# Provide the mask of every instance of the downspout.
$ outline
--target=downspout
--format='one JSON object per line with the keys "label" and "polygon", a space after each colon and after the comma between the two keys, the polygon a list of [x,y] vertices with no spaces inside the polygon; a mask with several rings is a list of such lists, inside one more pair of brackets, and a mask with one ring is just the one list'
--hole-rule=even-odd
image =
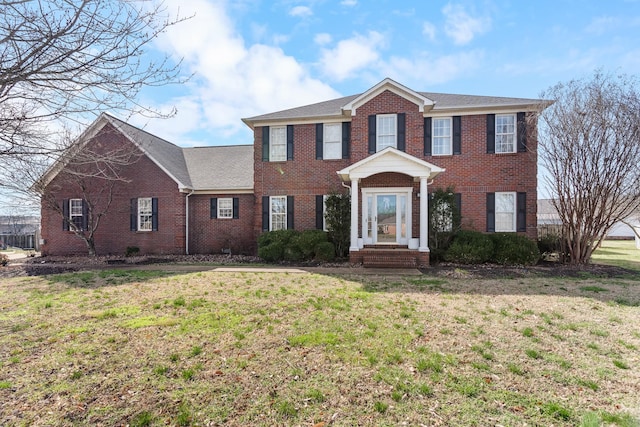
{"label": "downspout", "polygon": [[186,208],[185,217],[186,220],[185,225],[185,254],[189,256],[189,196],[191,196],[194,192],[194,190],[192,190],[186,195],[185,200],[185,210]]}

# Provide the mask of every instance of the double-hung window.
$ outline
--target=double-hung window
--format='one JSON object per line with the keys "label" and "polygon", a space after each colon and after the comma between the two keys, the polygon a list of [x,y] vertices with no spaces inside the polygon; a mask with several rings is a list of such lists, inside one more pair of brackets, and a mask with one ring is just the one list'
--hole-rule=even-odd
{"label": "double-hung window", "polygon": [[323,130],[323,159],[342,159],[342,123],[325,123]]}
{"label": "double-hung window", "polygon": [[452,122],[451,118],[433,118],[432,123],[432,155],[452,155]]}
{"label": "double-hung window", "polygon": [[270,146],[270,152],[269,161],[287,161],[287,130],[286,126],[275,126],[270,128],[269,142]]}
{"label": "double-hung window", "polygon": [[83,199],[69,199],[69,221],[71,225],[73,230],[79,231],[83,231],[83,215],[84,217],[83,208]]}
{"label": "double-hung window", "polygon": [[137,214],[138,222],[137,231],[153,231],[153,219],[152,198],[137,198]]}
{"label": "double-hung window", "polygon": [[376,116],[377,124],[376,122],[377,148],[377,152],[389,147],[397,148],[397,114],[381,114]]}
{"label": "double-hung window", "polygon": [[283,230],[287,229],[287,196],[271,196],[270,199],[270,230],[273,231],[279,230]]}
{"label": "double-hung window", "polygon": [[516,114],[508,114],[506,115],[495,115],[495,153],[516,153]]}
{"label": "double-hung window", "polygon": [[516,232],[516,192],[495,192],[495,232]]}
{"label": "double-hung window", "polygon": [[233,198],[219,198],[217,201],[217,219],[228,219],[233,218]]}

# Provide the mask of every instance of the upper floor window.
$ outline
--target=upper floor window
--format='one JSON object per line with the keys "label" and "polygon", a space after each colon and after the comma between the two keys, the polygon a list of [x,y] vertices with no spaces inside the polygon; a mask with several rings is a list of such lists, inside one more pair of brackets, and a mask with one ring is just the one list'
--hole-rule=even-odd
{"label": "upper floor window", "polygon": [[323,130],[323,159],[342,159],[342,123],[325,123]]}
{"label": "upper floor window", "polygon": [[432,155],[452,155],[452,124],[451,118],[433,118],[432,123],[433,128],[432,133]]}
{"label": "upper floor window", "polygon": [[380,151],[388,147],[392,147],[396,148],[397,144],[397,114],[382,114],[376,116],[377,121],[376,128],[377,142],[376,151]]}
{"label": "upper floor window", "polygon": [[495,115],[495,153],[512,153],[516,152],[516,114],[509,114],[507,115]]}
{"label": "upper floor window", "polygon": [[278,127],[270,127],[270,136],[269,140],[270,146],[270,150],[269,161],[287,161],[287,128],[284,126],[280,126]]}

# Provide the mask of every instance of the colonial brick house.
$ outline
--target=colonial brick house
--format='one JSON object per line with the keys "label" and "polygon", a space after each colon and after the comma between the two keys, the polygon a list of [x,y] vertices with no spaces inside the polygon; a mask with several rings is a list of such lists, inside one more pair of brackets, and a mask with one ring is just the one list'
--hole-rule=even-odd
{"label": "colonial brick house", "polygon": [[[130,170],[129,183],[122,185],[117,213],[104,223],[105,237],[99,252],[117,253],[134,244],[147,253],[215,253],[236,243],[241,251],[254,251],[258,234],[270,230],[323,228],[324,196],[336,191],[351,191],[351,261],[372,265],[428,265],[428,195],[438,188],[454,187],[463,227],[488,232],[517,232],[536,238],[537,140],[532,120],[541,100],[417,92],[387,78],[364,93],[249,118],[242,119],[254,132],[253,146],[181,148],[104,114],[79,140],[111,140],[135,145],[143,154],[138,165]],[[44,253],[70,253],[79,249],[69,233],[43,206]],[[152,220],[157,205],[157,231],[153,221],[142,231],[139,226],[150,209]],[[66,188],[56,197],[66,201],[79,197]],[[44,178],[54,183],[55,167]],[[132,206],[138,197],[138,211]]]}

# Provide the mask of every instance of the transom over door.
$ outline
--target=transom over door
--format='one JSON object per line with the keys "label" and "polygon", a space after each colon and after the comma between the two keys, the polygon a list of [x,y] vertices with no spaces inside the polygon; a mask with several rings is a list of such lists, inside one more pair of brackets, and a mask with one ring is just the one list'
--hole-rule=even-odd
{"label": "transom over door", "polygon": [[407,244],[408,240],[407,212],[409,212],[410,191],[398,192],[391,192],[381,189],[376,191],[376,190],[363,191],[363,204],[365,204],[363,211],[363,223],[367,228],[363,230],[364,242],[368,244]]}

